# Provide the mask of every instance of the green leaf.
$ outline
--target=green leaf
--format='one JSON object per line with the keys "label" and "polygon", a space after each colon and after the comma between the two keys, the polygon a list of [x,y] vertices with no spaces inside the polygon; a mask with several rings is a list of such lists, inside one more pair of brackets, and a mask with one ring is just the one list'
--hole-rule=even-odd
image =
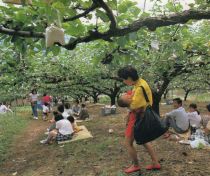
{"label": "green leaf", "polygon": [[57,56],[60,52],[61,48],[58,46],[55,46],[51,47],[54,57],[55,56]]}
{"label": "green leaf", "polygon": [[77,20],[78,21],[76,21],[69,23],[64,23],[63,26],[64,30],[65,28],[65,33],[66,33],[72,36],[79,36],[83,35],[86,31],[86,29],[84,25],[83,26],[81,22]]}
{"label": "green leaf", "polygon": [[122,37],[118,38],[117,42],[119,46],[124,47],[125,46],[127,41],[125,37]]}
{"label": "green leaf", "polygon": [[136,40],[137,38],[138,37],[136,32],[131,32],[133,33],[129,33],[129,39],[132,40]]}
{"label": "green leaf", "polygon": [[136,5],[137,3],[136,2],[132,2],[128,0],[126,0],[122,1],[122,2],[118,7],[119,14],[120,13],[124,13],[128,11],[129,9],[130,8]]}
{"label": "green leaf", "polygon": [[100,18],[101,20],[105,22],[109,22],[109,19],[105,13],[105,12],[102,11],[97,9],[96,12],[96,16]]}

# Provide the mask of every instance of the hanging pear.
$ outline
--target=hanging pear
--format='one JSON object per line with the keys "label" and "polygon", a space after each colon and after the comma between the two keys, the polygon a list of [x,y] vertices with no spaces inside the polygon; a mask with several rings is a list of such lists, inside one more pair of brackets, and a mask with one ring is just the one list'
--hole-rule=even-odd
{"label": "hanging pear", "polygon": [[64,33],[64,29],[62,28],[60,28],[56,26],[53,23],[52,25],[46,28],[46,37],[45,35],[46,41],[46,47],[50,47],[51,46],[55,43],[61,43],[59,44],[63,45],[65,44]]}

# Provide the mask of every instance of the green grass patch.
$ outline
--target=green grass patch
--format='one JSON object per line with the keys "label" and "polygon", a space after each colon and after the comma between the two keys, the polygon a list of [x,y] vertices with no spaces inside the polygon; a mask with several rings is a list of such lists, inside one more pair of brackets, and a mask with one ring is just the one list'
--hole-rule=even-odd
{"label": "green grass patch", "polygon": [[15,136],[25,129],[29,121],[29,119],[18,116],[16,116],[12,114],[6,114],[4,115],[0,115],[0,161],[1,163],[4,159],[5,160],[7,154],[8,154],[11,142],[12,142]]}
{"label": "green grass patch", "polygon": [[209,95],[210,93],[208,92],[206,93],[199,93],[195,94],[195,92],[193,95],[193,93],[189,95],[189,99],[193,100],[197,102],[209,102],[210,100],[210,96]]}
{"label": "green grass patch", "polygon": [[21,106],[13,108],[13,110],[16,110],[16,112],[20,112],[31,111],[31,106]]}

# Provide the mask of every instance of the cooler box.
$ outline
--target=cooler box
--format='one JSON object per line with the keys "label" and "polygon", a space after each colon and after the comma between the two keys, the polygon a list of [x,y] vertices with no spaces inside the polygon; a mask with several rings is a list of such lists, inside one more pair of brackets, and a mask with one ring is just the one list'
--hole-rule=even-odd
{"label": "cooler box", "polygon": [[116,114],[116,108],[108,107],[102,107],[101,110],[101,115],[104,116],[114,114]]}

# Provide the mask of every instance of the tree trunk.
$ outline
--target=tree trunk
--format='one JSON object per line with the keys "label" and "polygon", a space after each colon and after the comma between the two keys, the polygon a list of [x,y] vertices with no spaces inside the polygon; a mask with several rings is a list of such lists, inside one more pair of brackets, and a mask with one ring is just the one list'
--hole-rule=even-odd
{"label": "tree trunk", "polygon": [[166,89],[164,93],[163,98],[166,99],[167,97],[168,91],[170,90]]}
{"label": "tree trunk", "polygon": [[192,90],[186,90],[185,92],[184,101],[186,101],[190,91]]}
{"label": "tree trunk", "polygon": [[159,109],[159,104],[161,100],[161,95],[156,92],[152,92],[153,94],[153,103],[152,107],[155,112],[159,115],[160,114]]}
{"label": "tree trunk", "polygon": [[94,104],[98,102],[98,96],[97,95],[93,95],[92,98],[93,98],[93,102]]}
{"label": "tree trunk", "polygon": [[114,105],[115,105],[116,101],[116,95],[113,95],[109,96],[111,100],[111,106]]}

